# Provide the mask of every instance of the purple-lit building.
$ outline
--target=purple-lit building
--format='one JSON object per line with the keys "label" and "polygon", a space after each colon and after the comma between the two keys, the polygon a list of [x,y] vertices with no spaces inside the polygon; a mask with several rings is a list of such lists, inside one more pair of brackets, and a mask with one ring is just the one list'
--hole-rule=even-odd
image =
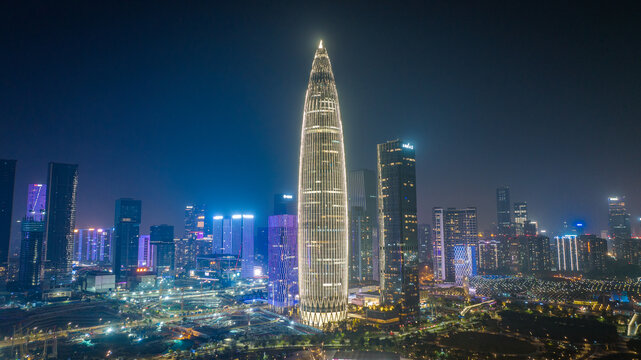
{"label": "purple-lit building", "polygon": [[28,189],[28,197],[27,218],[32,221],[45,221],[46,196],[47,185],[43,184],[29,184]]}
{"label": "purple-lit building", "polygon": [[150,235],[139,235],[138,258],[138,267],[153,267],[153,253],[150,239]]}
{"label": "purple-lit building", "polygon": [[45,220],[46,194],[47,185],[41,184],[29,184],[28,189],[28,201],[26,214],[21,224],[21,240],[20,259],[18,275],[19,283],[25,289],[39,285],[43,277],[45,253],[44,254]]}
{"label": "purple-lit building", "polygon": [[268,290],[268,302],[277,310],[284,312],[293,307],[298,301],[298,270],[297,247],[297,216],[293,215],[275,215],[268,218],[268,275],[269,279]]}
{"label": "purple-lit building", "polygon": [[111,255],[112,229],[94,228],[89,228],[87,229],[74,229],[74,256],[73,261],[82,264],[92,265],[97,264],[111,264]]}

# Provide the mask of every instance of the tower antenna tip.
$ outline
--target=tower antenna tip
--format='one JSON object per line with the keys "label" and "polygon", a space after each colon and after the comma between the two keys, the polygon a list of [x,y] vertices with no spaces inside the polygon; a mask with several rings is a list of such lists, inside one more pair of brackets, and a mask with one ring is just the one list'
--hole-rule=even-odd
{"label": "tower antenna tip", "polygon": [[322,49],[323,47],[323,42],[324,41],[320,40],[319,47],[317,48]]}

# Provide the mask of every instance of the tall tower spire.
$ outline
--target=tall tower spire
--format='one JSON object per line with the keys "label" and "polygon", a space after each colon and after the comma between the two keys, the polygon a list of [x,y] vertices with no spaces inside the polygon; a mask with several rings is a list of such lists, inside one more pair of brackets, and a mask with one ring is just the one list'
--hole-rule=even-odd
{"label": "tall tower spire", "polygon": [[348,263],[347,252],[348,246],[346,172],[342,125],[337,91],[329,57],[321,41],[314,57],[305,99],[301,139],[299,172],[298,207],[298,240],[300,307],[301,320],[306,324],[320,328],[328,323],[346,319],[348,291]]}

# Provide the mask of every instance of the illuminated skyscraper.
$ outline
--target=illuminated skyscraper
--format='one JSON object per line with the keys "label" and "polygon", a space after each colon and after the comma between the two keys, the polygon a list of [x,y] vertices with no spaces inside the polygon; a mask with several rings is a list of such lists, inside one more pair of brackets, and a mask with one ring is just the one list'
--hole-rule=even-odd
{"label": "illuminated skyscraper", "polygon": [[347,314],[348,286],[348,237],[346,171],[342,125],[337,91],[329,57],[321,42],[315,54],[305,99],[300,152],[298,200],[298,243],[299,265],[300,313],[302,322],[312,326],[321,327],[328,323],[345,319]]}
{"label": "illuminated skyscraper", "polygon": [[241,261],[241,276],[244,278],[252,278],[254,275],[254,215],[248,214],[234,214],[229,218],[218,215],[213,217],[213,254],[236,255]]}
{"label": "illuminated skyscraper", "polygon": [[140,229],[141,217],[141,201],[128,198],[121,198],[116,201],[115,214],[113,242],[113,248],[114,252],[113,261],[113,271],[116,277],[116,281],[121,281],[127,275],[123,273],[137,267],[138,263],[138,253]]}
{"label": "illuminated skyscraper", "polygon": [[477,270],[478,233],[477,226],[477,210],[473,207],[460,209],[450,208],[446,209],[438,208],[433,208],[433,227],[435,254],[434,260],[435,264],[435,278],[441,281],[462,284],[465,277],[475,275]]}
{"label": "illuminated skyscraper", "polygon": [[512,234],[511,228],[512,224],[511,206],[510,195],[510,188],[507,186],[502,186],[496,189],[497,205],[497,222],[498,234],[502,236],[511,236]]}
{"label": "illuminated skyscraper", "polygon": [[605,272],[607,269],[607,243],[605,239],[599,238],[595,235],[578,235],[579,257],[579,266],[583,272]]}
{"label": "illuminated skyscraper", "polygon": [[45,272],[58,283],[70,279],[73,254],[73,231],[75,230],[76,200],[78,180],[78,165],[71,164],[49,163],[47,190],[45,247],[46,253]]}
{"label": "illuminated skyscraper", "polygon": [[268,276],[269,280],[268,289],[268,301],[277,311],[285,311],[292,308],[296,303],[298,299],[298,272],[297,249],[297,219],[295,215],[275,215],[269,217],[268,238]]}
{"label": "illuminated skyscraper", "polygon": [[556,253],[552,255],[556,257],[557,271],[577,271],[582,270],[579,265],[579,248],[577,239],[577,235],[571,235],[558,236],[554,237]]}
{"label": "illuminated skyscraper", "polygon": [[153,267],[157,270],[158,274],[172,272],[174,268],[175,253],[174,238],[174,226],[164,224],[160,225],[151,226],[150,231],[150,243],[153,262]]}
{"label": "illuminated skyscraper", "polygon": [[0,160],[0,266],[7,265],[10,242],[12,218],[13,202],[15,179],[16,160]]}
{"label": "illuminated skyscraper", "polygon": [[418,247],[419,265],[429,265],[431,268],[433,265],[432,261],[433,249],[431,238],[431,234],[432,230],[430,224],[418,224]]}
{"label": "illuminated skyscraper", "polygon": [[630,218],[626,208],[625,197],[613,196],[608,198],[609,221],[610,237],[614,239],[628,239],[631,237]]}
{"label": "illuminated skyscraper", "polygon": [[43,184],[29,184],[28,192],[27,216],[30,220],[37,221],[44,221],[45,217],[46,201],[46,192],[47,186]]}
{"label": "illuminated skyscraper", "polygon": [[46,185],[40,184],[30,184],[28,187],[28,199],[26,215],[21,224],[21,242],[19,272],[18,276],[20,286],[24,289],[39,285],[43,275],[45,254],[44,249],[45,225],[44,217],[45,211]]}
{"label": "illuminated skyscraper", "polygon": [[138,250],[138,267],[142,268],[143,267],[152,267],[153,254],[150,239],[150,235],[139,235]]}
{"label": "illuminated skyscraper", "polygon": [[551,256],[555,256],[558,254],[551,254],[550,239],[544,236],[524,236],[517,237],[519,259],[518,263],[520,272],[525,273],[531,273],[545,271],[550,271],[552,264]]}
{"label": "illuminated skyscraper", "polygon": [[480,273],[485,274],[492,274],[496,272],[499,268],[498,241],[490,237],[491,238],[479,238],[478,255],[478,269]]}
{"label": "illuminated skyscraper", "polygon": [[636,264],[639,262],[638,249],[638,240],[631,240],[631,234],[630,217],[626,208],[625,197],[621,196],[612,196],[608,198],[608,205],[609,235],[613,242],[615,255],[617,259],[625,262],[629,264]]}
{"label": "illuminated skyscraper", "polygon": [[497,225],[499,260],[499,267],[503,270],[515,270],[517,255],[514,251],[514,245],[513,236],[510,191],[509,186],[501,186],[496,189],[497,213]]}
{"label": "illuminated skyscraper", "polygon": [[184,238],[190,238],[200,239],[212,233],[212,218],[208,216],[207,207],[201,204],[202,205],[187,205],[185,208],[185,229]]}
{"label": "illuminated skyscraper", "polygon": [[106,264],[110,263],[111,237],[112,229],[94,228],[90,228],[86,229],[78,229],[74,230],[74,261],[84,264]]}
{"label": "illuminated skyscraper", "polygon": [[396,305],[402,322],[413,322],[418,321],[419,313],[418,264],[418,247],[415,154],[413,145],[396,140],[377,145],[378,181],[378,213],[380,250],[380,278],[381,302],[388,305]]}
{"label": "illuminated skyscraper", "polygon": [[527,204],[526,202],[515,202],[513,207],[514,209],[514,233],[517,237],[525,234],[525,226],[528,221]]}

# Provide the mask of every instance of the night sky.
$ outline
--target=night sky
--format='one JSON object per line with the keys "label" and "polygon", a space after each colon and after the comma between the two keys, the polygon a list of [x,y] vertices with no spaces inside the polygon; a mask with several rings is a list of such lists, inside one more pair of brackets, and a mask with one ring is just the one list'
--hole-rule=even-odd
{"label": "night sky", "polygon": [[348,169],[375,168],[377,143],[401,137],[415,144],[417,162],[419,222],[431,222],[431,207],[478,206],[481,231],[496,221],[495,188],[509,183],[513,201],[527,200],[531,217],[547,230],[559,229],[563,220],[583,219],[592,233],[607,228],[607,195],[627,195],[628,207],[637,223],[641,212],[641,3],[617,1],[564,3],[532,1],[478,2],[405,3],[376,1],[340,3],[254,2],[41,2],[6,1],[0,8],[0,158],[18,158],[14,219],[24,216],[27,183],[45,182],[48,161],[79,163],[77,227],[113,226],[114,200],[124,196],[143,200],[143,234],[153,224],[170,223],[182,234],[183,207],[190,202],[205,202],[215,213],[255,212],[259,225],[266,222],[274,192],[296,192],[302,107],[314,52],[321,38],[328,49],[337,82],[343,121]]}

